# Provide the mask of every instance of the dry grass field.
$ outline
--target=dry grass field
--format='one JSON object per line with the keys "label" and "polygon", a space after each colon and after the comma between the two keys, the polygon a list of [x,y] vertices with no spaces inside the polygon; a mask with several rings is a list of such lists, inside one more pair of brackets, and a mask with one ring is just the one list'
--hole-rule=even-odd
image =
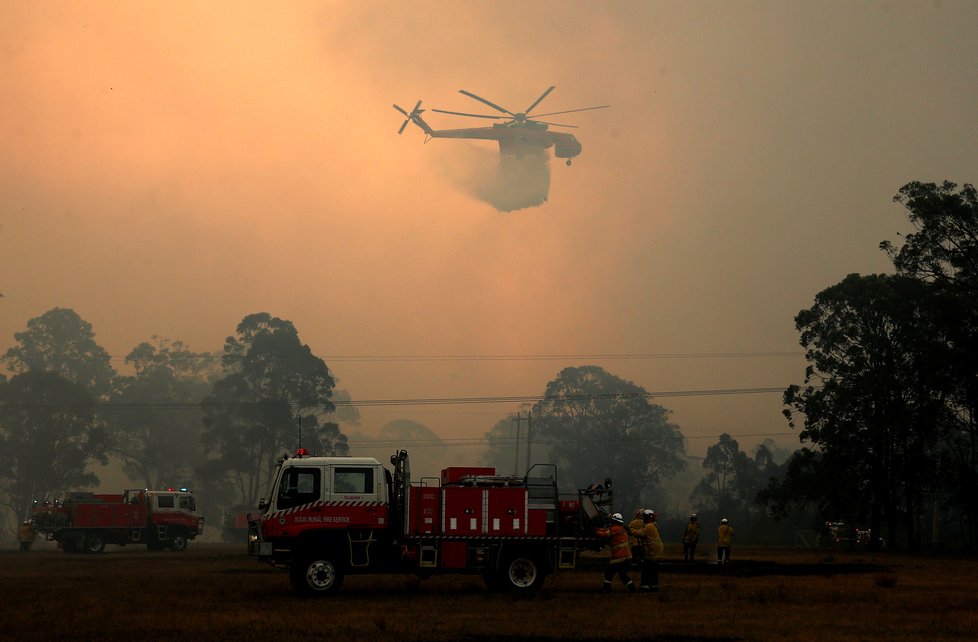
{"label": "dry grass field", "polygon": [[0,637],[12,640],[92,639],[104,640],[207,639],[263,640],[315,638],[345,640],[587,640],[974,640],[978,634],[974,578],[978,572],[978,560],[848,552],[735,548],[731,566],[664,564],[661,593],[629,595],[617,583],[610,595],[597,592],[601,580],[596,570],[567,572],[547,582],[537,596],[523,597],[486,592],[480,577],[444,576],[422,581],[406,576],[349,576],[340,595],[323,599],[302,599],[293,594],[285,572],[258,564],[237,546],[192,543],[187,553],[149,552],[144,549],[111,547],[102,555],[63,554],[44,543],[30,553],[0,550]]}

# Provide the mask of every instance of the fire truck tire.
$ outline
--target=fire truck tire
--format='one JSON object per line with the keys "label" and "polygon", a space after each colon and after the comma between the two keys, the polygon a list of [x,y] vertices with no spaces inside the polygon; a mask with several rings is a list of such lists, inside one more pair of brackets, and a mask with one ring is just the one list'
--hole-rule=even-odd
{"label": "fire truck tire", "polygon": [[294,561],[289,568],[290,581],[294,589],[302,595],[315,596],[334,594],[339,590],[343,582],[343,574],[341,569],[331,560],[320,555],[312,555]]}
{"label": "fire truck tire", "polygon": [[188,541],[186,537],[183,533],[177,533],[170,538],[166,545],[171,550],[177,552],[182,552],[186,550],[188,545]]}
{"label": "fire truck tire", "polygon": [[103,552],[105,547],[105,540],[103,535],[97,531],[86,534],[84,542],[84,552],[95,554]]}
{"label": "fire truck tire", "polygon": [[500,568],[497,583],[500,588],[518,592],[531,592],[537,590],[543,582],[545,573],[539,561],[530,556],[521,556],[510,557]]}

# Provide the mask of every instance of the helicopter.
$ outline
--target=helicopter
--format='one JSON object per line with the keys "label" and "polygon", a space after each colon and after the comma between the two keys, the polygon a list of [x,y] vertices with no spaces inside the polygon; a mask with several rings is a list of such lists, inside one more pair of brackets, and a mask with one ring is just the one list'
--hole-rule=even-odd
{"label": "helicopter", "polygon": [[541,153],[552,146],[556,157],[566,159],[566,165],[571,166],[571,159],[582,152],[582,144],[570,133],[550,131],[549,126],[575,128],[576,126],[538,120],[542,117],[606,108],[611,105],[604,105],[545,113],[533,116],[529,115],[557,86],[551,86],[527,108],[521,112],[513,112],[471,92],[462,89],[460,93],[498,111],[504,115],[470,113],[435,109],[430,111],[450,115],[500,120],[505,122],[493,123],[491,127],[482,127],[435,130],[420,115],[427,110],[421,108],[422,100],[418,101],[410,113],[396,104],[392,106],[406,118],[397,133],[402,133],[411,121],[426,133],[425,142],[433,138],[492,140],[498,141],[500,153],[520,157],[527,153]]}

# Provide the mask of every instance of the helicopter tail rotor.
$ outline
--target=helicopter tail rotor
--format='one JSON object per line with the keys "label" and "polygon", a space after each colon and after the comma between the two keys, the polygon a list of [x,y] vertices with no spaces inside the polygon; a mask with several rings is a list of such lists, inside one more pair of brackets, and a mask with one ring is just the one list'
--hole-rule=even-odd
{"label": "helicopter tail rotor", "polygon": [[398,131],[399,136],[411,121],[417,122],[416,119],[420,120],[420,114],[426,110],[420,109],[422,102],[420,99],[410,113],[405,110],[396,104],[392,105],[396,110],[405,116],[405,119]]}

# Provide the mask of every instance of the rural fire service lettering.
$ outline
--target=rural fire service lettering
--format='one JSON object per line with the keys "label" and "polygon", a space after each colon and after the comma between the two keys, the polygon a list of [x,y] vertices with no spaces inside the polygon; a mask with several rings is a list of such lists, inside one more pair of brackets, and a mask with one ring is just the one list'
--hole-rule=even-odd
{"label": "rural fire service lettering", "polygon": [[350,516],[298,516],[294,519],[296,523],[350,523],[351,521]]}

